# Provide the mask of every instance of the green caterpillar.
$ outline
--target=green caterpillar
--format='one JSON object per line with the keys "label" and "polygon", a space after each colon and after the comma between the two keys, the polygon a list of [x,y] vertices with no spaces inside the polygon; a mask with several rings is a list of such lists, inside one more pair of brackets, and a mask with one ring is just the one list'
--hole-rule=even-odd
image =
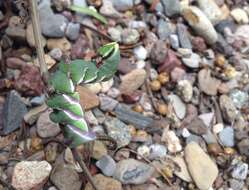
{"label": "green caterpillar", "polygon": [[51,76],[50,83],[54,90],[53,94],[47,101],[47,105],[54,110],[50,115],[50,119],[55,123],[59,123],[64,126],[63,131],[65,138],[69,140],[71,147],[75,147],[86,142],[91,141],[95,139],[95,134],[89,131],[87,124],[84,118],[84,113],[80,105],[79,100],[79,94],[75,91],[78,84],[83,83],[90,83],[104,81],[111,79],[115,73],[118,65],[120,61],[120,53],[118,44],[115,42],[104,45],[98,50],[98,54],[102,57],[102,62],[99,66],[95,61],[73,60],[69,64],[62,62],[59,65],[59,69]]}

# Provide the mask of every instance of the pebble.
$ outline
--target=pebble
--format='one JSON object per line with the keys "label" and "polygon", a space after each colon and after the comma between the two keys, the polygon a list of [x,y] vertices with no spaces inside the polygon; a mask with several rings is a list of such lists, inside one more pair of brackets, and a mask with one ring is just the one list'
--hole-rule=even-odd
{"label": "pebble", "polygon": [[48,162],[44,161],[21,161],[16,164],[14,168],[12,179],[12,183],[11,183],[14,188],[22,190],[27,190],[38,189],[42,188],[45,183],[46,183],[50,173],[52,169],[52,167]]}
{"label": "pebble", "polygon": [[116,27],[109,27],[108,29],[108,33],[112,38],[113,39],[118,42],[122,41],[121,40],[121,38],[122,30],[121,30]]}
{"label": "pebble", "polygon": [[163,64],[167,56],[168,49],[166,44],[165,41],[161,40],[157,40],[152,47],[150,54],[150,59],[151,57],[152,64],[156,65],[160,65]]}
{"label": "pebble", "polygon": [[233,179],[229,179],[229,184],[231,189],[242,190],[244,185],[244,182],[239,180]]}
{"label": "pebble", "polygon": [[185,103],[186,102],[190,102],[193,96],[193,88],[191,83],[189,82],[191,81],[185,80],[180,80],[177,84],[177,91],[179,95]]}
{"label": "pebble", "polygon": [[179,97],[179,96],[172,94],[168,96],[168,98],[171,102],[173,107],[176,114],[179,119],[183,119],[185,117],[186,113],[186,106]]}
{"label": "pebble", "polygon": [[79,35],[80,29],[80,24],[78,23],[69,23],[67,26],[66,31],[65,33],[68,38],[73,41],[77,39]]}
{"label": "pebble", "polygon": [[99,97],[88,89],[84,87],[80,86],[78,86],[77,89],[78,93],[79,91],[80,98],[80,102],[81,106],[85,109],[83,110],[89,110],[98,106],[99,106],[100,102]]}
{"label": "pebble", "polygon": [[141,184],[146,182],[152,175],[154,171],[154,168],[142,162],[132,159],[124,159],[126,160],[122,160],[117,163],[117,166],[114,174],[113,177],[118,180],[123,184]]}
{"label": "pebble", "polygon": [[[27,25],[26,32],[26,39],[30,47],[35,48],[36,46],[35,47],[35,42],[33,30],[32,24],[31,23]],[[42,47],[45,47],[46,43],[46,39],[42,36],[41,35]]]}
{"label": "pebble", "polygon": [[48,111],[46,111],[40,115],[37,121],[37,133],[40,137],[45,138],[54,137],[60,133],[60,128],[58,124],[52,122],[49,117],[50,112]]}
{"label": "pebble", "polygon": [[134,44],[139,41],[140,36],[139,32],[135,29],[134,29],[127,28],[123,30],[121,34],[121,40],[125,45],[129,45]]}
{"label": "pebble", "polygon": [[126,11],[130,9],[134,6],[134,4],[133,0],[112,0],[112,2],[115,8],[119,11]]}
{"label": "pebble", "polygon": [[45,103],[45,100],[46,98],[44,94],[40,96],[37,96],[31,99],[30,101],[31,105],[35,106],[39,106]]}
{"label": "pebble", "polygon": [[198,0],[197,2],[199,7],[212,23],[213,24],[217,24],[222,18],[222,12],[218,5],[217,5],[215,0]]}
{"label": "pebble", "polygon": [[243,155],[244,155],[248,157],[249,155],[249,147],[248,149],[249,145],[249,138],[244,138],[246,139],[241,140],[237,145],[240,153]]}
{"label": "pebble", "polygon": [[83,86],[92,92],[92,93],[97,94],[101,92],[102,88],[101,83],[89,83],[91,84],[86,84]]}
{"label": "pebble", "polygon": [[[93,176],[93,180],[98,188],[102,190],[123,190],[122,185],[120,182],[114,179],[109,177],[105,177],[105,176],[101,174],[96,174],[98,175]],[[91,184],[88,182],[85,187],[84,190],[94,190]]]}
{"label": "pebble", "polygon": [[213,126],[213,133],[216,134],[220,133],[224,128],[224,125],[221,123],[219,123]]}
{"label": "pebble", "polygon": [[113,77],[112,79],[105,81],[104,81],[100,83],[101,85],[101,91],[102,93],[106,93],[110,90],[114,83]]}
{"label": "pebble", "polygon": [[130,72],[122,77],[121,79],[121,83],[119,87],[120,92],[126,94],[130,93],[136,90],[144,84],[146,77],[146,71],[143,69],[135,69]]}
{"label": "pebble", "polygon": [[218,175],[218,169],[216,165],[197,143],[193,142],[192,142],[188,144],[187,145],[184,151],[186,163],[187,163],[188,171],[189,171],[192,178],[195,183],[200,190],[206,190],[212,187],[212,185],[217,177]]}
{"label": "pebble", "polygon": [[54,59],[58,61],[60,61],[62,57],[63,53],[61,49],[59,48],[53,48],[49,53],[50,56]]}
{"label": "pebble", "polygon": [[178,23],[176,27],[177,31],[177,33],[181,47],[184,48],[188,49],[192,49],[192,45],[190,39],[189,40],[189,35],[187,31],[187,27],[184,24]]}
{"label": "pebble", "polygon": [[142,145],[138,147],[137,150],[137,151],[139,155],[137,155],[137,158],[140,159],[141,159],[141,158],[140,154],[141,155],[147,158],[150,154],[150,148],[146,145]]}
{"label": "pebble", "polygon": [[197,117],[196,117],[189,123],[191,124],[187,125],[187,129],[191,132],[198,135],[203,135],[207,133],[207,127],[201,119]]}
{"label": "pebble", "polygon": [[183,128],[182,133],[181,135],[185,138],[189,137],[191,134],[187,128]]}
{"label": "pebble", "polygon": [[237,8],[233,9],[230,13],[231,15],[237,23],[246,24],[248,24],[249,23],[249,19],[247,14],[243,9],[239,8]]}
{"label": "pebble", "polygon": [[117,98],[120,94],[120,93],[119,89],[115,88],[110,88],[107,93],[107,95],[113,98]]}
{"label": "pebble", "polygon": [[235,89],[231,91],[229,95],[230,98],[233,102],[236,107],[240,109],[241,108],[248,102],[249,98],[249,97],[248,93],[242,91],[237,89]]}
{"label": "pebble", "polygon": [[228,147],[233,147],[235,143],[234,142],[234,129],[231,127],[225,127],[219,134],[219,138],[223,146]]}
{"label": "pebble", "polygon": [[123,105],[119,104],[116,108],[114,112],[115,112],[117,118],[126,123],[128,123],[134,126],[138,129],[144,129],[149,127],[153,125],[153,119],[149,117],[147,117],[141,114],[131,110],[131,109]]}
{"label": "pebble", "polygon": [[34,124],[37,120],[42,112],[43,112],[47,109],[47,105],[45,104],[42,105],[31,109],[24,115],[24,121],[30,125]]}
{"label": "pebble", "polygon": [[79,190],[81,189],[82,181],[77,172],[72,168],[66,164],[62,163],[58,163],[53,169],[53,170],[50,176],[50,180],[58,189],[63,190],[69,190],[67,189],[74,190]]}
{"label": "pebble", "polygon": [[235,120],[237,116],[238,112],[231,99],[226,95],[221,95],[219,99],[219,101],[221,112],[225,121],[229,123],[233,123]]}
{"label": "pebble", "polygon": [[99,95],[100,105],[100,109],[103,111],[113,111],[118,104],[118,101],[110,97],[103,94],[101,94]]}
{"label": "pebble", "polygon": [[208,44],[213,44],[218,40],[218,36],[211,22],[210,21],[202,11],[198,8],[194,6],[188,6],[190,7],[185,7],[182,12],[183,16],[188,23],[193,29],[198,34],[205,39]]}
{"label": "pebble", "polygon": [[190,53],[192,54],[188,57],[183,57],[182,60],[183,62],[187,67],[195,69],[195,68],[199,68],[201,60],[200,56],[199,55],[195,53]]}
{"label": "pebble", "polygon": [[160,144],[153,144],[149,146],[149,151],[150,149],[149,153],[150,151],[148,158],[152,160],[162,158],[166,156],[167,152],[167,150],[165,146]]}
{"label": "pebble", "polygon": [[4,116],[3,119],[3,132],[5,135],[9,134],[17,129],[21,127],[23,118],[24,116],[28,111],[20,96],[16,91],[13,90],[8,93],[7,97],[3,106],[3,110],[2,112]]}
{"label": "pebble", "polygon": [[173,82],[176,82],[183,79],[186,74],[186,71],[184,69],[177,67],[175,67],[170,73],[170,77]]}
{"label": "pebble", "polygon": [[99,159],[96,163],[96,166],[100,169],[103,174],[107,176],[112,176],[114,174],[116,167],[116,163],[113,159],[113,158],[108,155],[105,155],[101,157],[100,160]]}
{"label": "pebble", "polygon": [[5,31],[5,32],[9,37],[15,41],[22,42],[24,42],[26,39],[26,33],[25,29],[21,28],[17,26],[13,27],[8,27]]}
{"label": "pebble", "polygon": [[168,151],[171,153],[176,153],[181,151],[182,149],[182,147],[179,139],[176,135],[174,131],[170,130],[164,129],[161,139],[162,142],[166,142]]}
{"label": "pebble", "polygon": [[216,95],[218,90],[218,88],[221,82],[217,79],[212,77],[211,74],[211,70],[207,69],[202,69],[198,74],[198,81],[201,92],[202,91],[208,95]]}
{"label": "pebble", "polygon": [[198,116],[204,123],[207,127],[210,127],[211,125],[211,123],[214,117],[214,112],[210,112],[208,113],[204,113]]}
{"label": "pebble", "polygon": [[187,182],[191,182],[192,180],[191,176],[190,175],[185,161],[183,157],[179,156],[175,156],[177,157],[171,157],[174,162],[176,162],[180,168],[179,170],[174,170],[174,174],[183,180]]}
{"label": "pebble", "polygon": [[165,40],[170,36],[172,32],[170,26],[170,24],[163,19],[161,19],[158,21],[157,30],[157,34],[160,40]]}
{"label": "pebble", "polygon": [[238,163],[237,163],[233,169],[231,174],[233,178],[240,180],[245,180],[247,176],[248,172],[248,164],[246,163],[240,162]]}
{"label": "pebble", "polygon": [[148,52],[147,51],[143,46],[139,46],[135,48],[134,48],[133,52],[137,60],[145,60],[147,57]]}
{"label": "pebble", "polygon": [[170,44],[173,49],[178,49],[180,46],[179,39],[177,35],[175,34],[171,34],[169,37]]}
{"label": "pebble", "polygon": [[115,9],[111,0],[103,0],[101,8],[99,10],[102,15],[114,18],[120,18],[121,16],[121,14]]}
{"label": "pebble", "polygon": [[63,52],[65,53],[66,52],[70,50],[71,49],[71,45],[69,41],[65,38],[51,38],[47,40],[47,48],[50,50],[57,48],[58,48]]}
{"label": "pebble", "polygon": [[178,0],[165,0],[161,1],[161,2],[163,6],[164,12],[166,16],[170,17],[180,14],[180,1]]}
{"label": "pebble", "polygon": [[131,135],[128,126],[118,119],[117,118],[107,117],[105,121],[104,120],[104,124],[107,130],[108,134],[108,135],[116,140],[119,147],[128,145],[130,143],[131,139]]}
{"label": "pebble", "polygon": [[96,140],[95,142],[94,140],[93,152],[92,157],[97,160],[102,159],[100,158],[104,156],[107,155],[107,148],[105,144],[103,144],[103,142]]}

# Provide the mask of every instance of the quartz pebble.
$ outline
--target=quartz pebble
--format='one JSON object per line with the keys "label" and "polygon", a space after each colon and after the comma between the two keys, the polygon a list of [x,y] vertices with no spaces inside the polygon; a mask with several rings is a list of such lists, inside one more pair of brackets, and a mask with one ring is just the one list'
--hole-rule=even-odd
{"label": "quartz pebble", "polygon": [[167,146],[167,150],[168,149],[170,153],[174,153],[178,152],[182,150],[182,146],[181,146],[179,138],[178,138],[174,132],[174,131],[171,130],[167,131],[169,130],[164,130],[164,131],[161,138],[162,142],[166,142]]}
{"label": "quartz pebble", "polygon": [[187,80],[180,80],[177,84],[177,89],[178,93],[184,102],[188,102],[192,99],[193,93],[193,88],[191,83]]}
{"label": "quartz pebble", "polygon": [[145,60],[147,57],[147,50],[142,46],[138,46],[140,47],[136,47],[133,51],[135,55],[135,56],[137,59],[138,60]]}
{"label": "quartz pebble", "polygon": [[248,164],[246,163],[240,162],[238,163],[237,163],[233,169],[231,174],[233,178],[240,180],[245,180],[247,176],[248,172]]}
{"label": "quartz pebble", "polygon": [[232,9],[231,13],[230,13],[233,18],[234,18],[237,23],[241,23],[245,24],[249,23],[249,19],[247,14],[243,9],[237,8],[233,10]]}
{"label": "quartz pebble", "polygon": [[185,117],[186,113],[186,106],[179,97],[179,96],[172,94],[168,96],[169,99],[172,103],[174,110],[176,114],[179,118],[179,119],[183,119]]}

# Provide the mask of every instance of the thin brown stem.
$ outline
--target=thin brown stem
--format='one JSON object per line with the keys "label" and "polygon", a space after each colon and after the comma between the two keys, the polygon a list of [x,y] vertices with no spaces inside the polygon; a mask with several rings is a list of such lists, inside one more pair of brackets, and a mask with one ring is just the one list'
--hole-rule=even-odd
{"label": "thin brown stem", "polygon": [[40,23],[38,15],[37,1],[31,0],[29,0],[30,4],[31,13],[31,17],[32,21],[33,29],[34,36],[36,48],[37,53],[40,67],[40,71],[45,83],[47,83],[48,77],[48,71],[47,66],[45,61],[44,52],[43,45],[42,47],[41,32]]}

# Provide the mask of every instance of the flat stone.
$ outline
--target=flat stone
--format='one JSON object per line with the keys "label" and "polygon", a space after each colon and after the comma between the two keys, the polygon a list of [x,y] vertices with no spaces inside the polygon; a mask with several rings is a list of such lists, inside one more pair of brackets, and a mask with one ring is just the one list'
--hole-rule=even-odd
{"label": "flat stone", "polygon": [[152,125],[154,121],[152,118],[148,117],[145,116],[141,114],[131,110],[131,109],[123,105],[119,104],[114,111],[115,113],[117,118],[126,123],[129,124],[133,125],[135,128],[140,129],[144,129]]}
{"label": "flat stone", "polygon": [[208,44],[213,44],[217,41],[218,37],[218,36],[211,22],[203,12],[198,8],[194,6],[188,6],[184,8],[182,12],[183,16],[188,23],[193,29],[199,35],[205,39]]}
{"label": "flat stone", "polygon": [[84,87],[80,86],[78,86],[77,89],[78,93],[79,91],[80,99],[80,103],[83,109],[85,110],[89,110],[98,106],[99,106],[100,101],[99,100],[98,96],[92,92],[88,89]]}
{"label": "flat stone", "polygon": [[66,33],[66,35],[69,39],[74,41],[75,40],[78,38],[80,30],[80,24],[78,23],[69,23],[66,29],[65,35]]}
{"label": "flat stone", "polygon": [[[35,42],[33,30],[32,24],[31,23],[27,25],[26,31],[26,35],[27,41],[30,47],[35,48],[36,46],[35,47]],[[41,35],[42,46],[45,47],[46,43],[46,39],[42,36]]]}
{"label": "flat stone", "polygon": [[22,101],[19,95],[16,91],[12,90],[7,96],[6,100],[3,106],[3,116],[4,114],[3,121],[3,133],[6,135],[12,132],[21,127],[22,121],[24,116],[27,112],[27,110],[26,106]]}
{"label": "flat stone", "polygon": [[110,97],[103,94],[101,94],[100,96],[99,94],[100,105],[100,109],[103,111],[113,111],[118,104],[118,101]]}
{"label": "flat stone", "polygon": [[245,180],[247,176],[248,172],[248,165],[247,163],[239,162],[233,169],[231,174],[233,178],[240,180]]}
{"label": "flat stone", "polygon": [[123,184],[140,184],[144,183],[150,178],[154,171],[154,168],[142,162],[132,159],[128,159],[124,160],[121,160],[121,161],[117,163],[117,166],[114,174],[113,177],[118,180]]}
{"label": "flat stone", "polygon": [[191,176],[193,180],[197,186],[200,190],[206,190],[210,188],[214,182],[218,175],[218,169],[216,165],[197,143],[193,142],[187,144],[184,151],[186,163]]}
{"label": "flat stone", "polygon": [[28,190],[39,189],[43,189],[43,186],[46,182],[52,169],[52,166],[46,161],[21,161],[15,165],[12,178],[12,186],[17,189],[20,190]]}
{"label": "flat stone", "polygon": [[207,69],[202,69],[198,74],[198,81],[201,92],[202,91],[208,95],[216,95],[218,90],[218,88],[221,82],[217,79],[212,77],[211,74],[211,70]]}
{"label": "flat stone", "polygon": [[171,157],[173,161],[177,163],[180,168],[180,170],[176,170],[175,169],[174,174],[177,176],[181,179],[187,182],[191,182],[192,180],[192,179],[189,173],[185,160],[182,158],[184,157],[178,156],[175,157]]}
{"label": "flat stone", "polygon": [[157,33],[159,37],[160,40],[166,40],[172,33],[171,28],[169,22],[167,22],[163,19],[160,19],[158,22],[157,29]]}
{"label": "flat stone", "polygon": [[185,117],[186,113],[186,106],[179,97],[179,96],[172,94],[168,96],[168,97],[172,104],[175,112],[177,116],[179,119],[183,119]]}
{"label": "flat stone", "polygon": [[187,27],[183,24],[179,23],[177,25],[177,33],[181,47],[183,48],[192,49],[192,45],[188,35],[189,35],[187,31]]}
{"label": "flat stone", "polygon": [[219,101],[221,112],[225,121],[229,123],[233,123],[235,120],[237,116],[238,112],[231,99],[226,95],[221,95],[219,99]]}
{"label": "flat stone", "polygon": [[93,152],[92,157],[97,160],[98,160],[102,157],[106,155],[107,155],[107,148],[105,144],[103,144],[103,142],[96,140],[95,142],[94,140]]}
{"label": "flat stone", "polygon": [[199,68],[201,60],[200,56],[199,55],[195,53],[191,53],[190,57],[183,57],[182,60],[184,64],[185,65],[190,68],[196,69],[194,68]]}
{"label": "flat stone", "polygon": [[96,166],[101,170],[104,175],[108,176],[112,176],[114,174],[116,167],[116,163],[113,159],[113,158],[108,155],[105,155],[101,157],[100,160],[99,159],[96,163]]}
{"label": "flat stone", "polygon": [[200,118],[196,117],[190,122],[190,123],[187,127],[188,130],[193,133],[198,135],[202,135],[207,133],[207,126],[205,124]]}
{"label": "flat stone", "polygon": [[131,140],[131,135],[128,126],[118,119],[117,118],[107,117],[105,121],[104,120],[104,124],[107,130],[109,136],[110,136],[116,140],[119,147],[120,146],[124,146],[128,145]]}
{"label": "flat stone", "polygon": [[51,38],[47,40],[47,48],[50,50],[57,48],[58,48],[63,52],[65,53],[66,52],[70,50],[71,49],[71,45],[69,41],[65,38]]}
{"label": "flat stone", "polygon": [[40,137],[45,138],[54,137],[60,133],[60,128],[58,124],[52,122],[49,117],[50,112],[48,111],[46,111],[40,115],[37,121],[37,133]]}
{"label": "flat stone", "polygon": [[[103,176],[102,174],[98,174],[94,176],[93,175],[93,180],[98,188],[102,190],[123,190],[122,186],[120,182],[112,178]],[[91,184],[88,182],[85,187],[84,190],[94,190]]]}
{"label": "flat stone", "polygon": [[231,127],[225,127],[219,134],[219,138],[223,146],[228,147],[233,147],[234,145],[234,129]]}
{"label": "flat stone", "polygon": [[162,135],[161,140],[161,141],[166,143],[167,144],[167,148],[170,153],[176,153],[181,151],[182,149],[182,148],[179,138],[178,138],[173,130],[169,130],[165,128]]}
{"label": "flat stone", "polygon": [[127,94],[136,90],[144,84],[146,77],[146,71],[143,69],[136,69],[134,70],[133,70],[129,73],[123,76],[121,80],[122,80],[120,85],[119,87],[119,91],[120,89],[121,93]]}
{"label": "flat stone", "polygon": [[161,1],[161,2],[163,6],[164,12],[166,15],[167,16],[171,17],[172,16],[176,16],[174,15],[180,14],[180,1],[178,0],[165,0]]}
{"label": "flat stone", "polygon": [[59,189],[62,190],[79,190],[81,189],[82,181],[77,172],[69,166],[63,163],[59,163],[54,167],[50,177],[51,182]]}

